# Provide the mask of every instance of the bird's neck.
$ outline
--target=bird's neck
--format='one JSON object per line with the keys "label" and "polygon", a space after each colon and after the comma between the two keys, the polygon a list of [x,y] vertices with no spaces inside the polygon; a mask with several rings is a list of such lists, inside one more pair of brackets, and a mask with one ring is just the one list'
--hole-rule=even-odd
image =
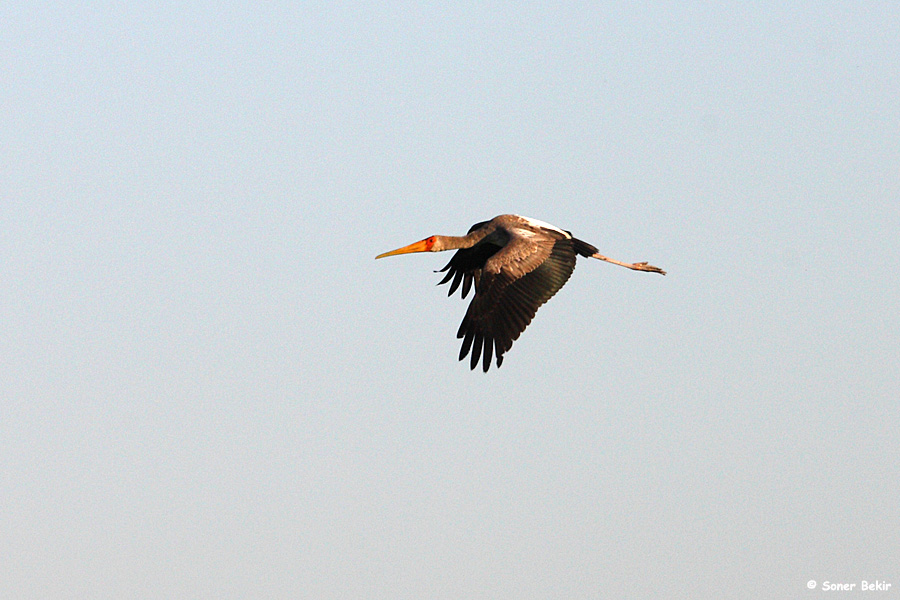
{"label": "bird's neck", "polygon": [[484,235],[475,235],[481,232],[474,232],[465,236],[435,236],[435,243],[432,248],[432,251],[439,251],[471,248],[483,239]]}

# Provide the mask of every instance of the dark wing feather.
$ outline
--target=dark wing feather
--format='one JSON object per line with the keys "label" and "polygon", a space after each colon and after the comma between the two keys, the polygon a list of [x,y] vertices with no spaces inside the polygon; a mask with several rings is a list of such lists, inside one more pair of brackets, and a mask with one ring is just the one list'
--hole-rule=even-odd
{"label": "dark wing feather", "polygon": [[542,240],[538,243],[527,242],[533,246],[530,253],[526,253],[514,260],[507,259],[496,273],[487,265],[476,281],[476,294],[469,306],[456,337],[463,339],[459,359],[463,359],[471,352],[470,365],[473,370],[483,356],[482,369],[488,371],[493,353],[498,367],[502,364],[504,354],[532,320],[538,308],[548,300],[567,282],[574,268],[576,257],[576,248],[571,238]]}

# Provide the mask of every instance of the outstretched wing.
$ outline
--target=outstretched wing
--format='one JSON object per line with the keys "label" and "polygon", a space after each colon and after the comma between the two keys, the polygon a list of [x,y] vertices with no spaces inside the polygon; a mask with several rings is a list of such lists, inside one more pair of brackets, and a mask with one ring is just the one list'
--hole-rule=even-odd
{"label": "outstretched wing", "polygon": [[[550,232],[554,235],[535,235],[530,232],[520,235],[516,232],[505,246],[489,257],[480,273],[474,274],[476,292],[456,336],[463,339],[459,359],[464,359],[471,351],[470,366],[473,370],[482,357],[483,370],[487,373],[494,353],[498,367],[502,364],[503,356],[532,320],[538,308],[548,300],[567,282],[574,268],[577,253],[572,238]],[[469,290],[469,273],[464,271],[463,296]],[[451,292],[459,285],[457,276],[451,288]]]}

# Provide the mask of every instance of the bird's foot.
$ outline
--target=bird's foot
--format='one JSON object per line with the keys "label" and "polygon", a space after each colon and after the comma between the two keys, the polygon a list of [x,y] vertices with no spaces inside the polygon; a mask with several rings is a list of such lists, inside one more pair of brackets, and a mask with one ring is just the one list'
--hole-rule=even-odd
{"label": "bird's foot", "polygon": [[635,270],[658,273],[666,276],[666,271],[663,270],[656,266],[650,265],[646,262],[640,262],[638,263],[634,263],[631,267]]}

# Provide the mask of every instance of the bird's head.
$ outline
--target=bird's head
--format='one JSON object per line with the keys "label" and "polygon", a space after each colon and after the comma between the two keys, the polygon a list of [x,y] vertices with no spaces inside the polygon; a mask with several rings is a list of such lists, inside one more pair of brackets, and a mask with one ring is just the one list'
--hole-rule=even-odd
{"label": "bird's head", "polygon": [[395,255],[420,252],[436,252],[441,250],[439,236],[431,236],[429,237],[406,246],[387,252],[377,255],[376,259]]}

